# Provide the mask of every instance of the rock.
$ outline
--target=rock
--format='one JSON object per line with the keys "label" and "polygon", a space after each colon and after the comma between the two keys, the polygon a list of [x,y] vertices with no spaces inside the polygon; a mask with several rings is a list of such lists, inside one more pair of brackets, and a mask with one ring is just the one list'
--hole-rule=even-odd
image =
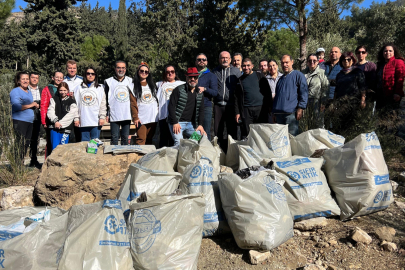
{"label": "rock", "polygon": [[315,245],[320,248],[324,248],[329,247],[329,244],[324,242],[320,242]]}
{"label": "rock", "polygon": [[351,238],[355,241],[360,243],[369,244],[372,242],[372,238],[364,231],[357,227],[356,227],[352,234]]}
{"label": "rock", "polygon": [[395,203],[397,206],[399,208],[404,211],[405,211],[405,203],[397,201],[395,201]]}
{"label": "rock", "polygon": [[398,251],[399,255],[404,256],[405,256],[405,249],[401,249]]}
{"label": "rock", "polygon": [[232,168],[225,166],[221,165],[220,168],[220,172],[223,173],[223,172],[228,173],[233,173],[233,172]]}
{"label": "rock", "polygon": [[398,180],[401,182],[405,182],[405,171],[403,172],[401,172],[398,176]]}
{"label": "rock", "polygon": [[303,231],[307,231],[325,227],[328,223],[326,218],[324,217],[317,217],[319,218],[315,218],[301,221],[294,223],[294,228]]}
{"label": "rock", "polygon": [[396,232],[394,228],[388,227],[380,227],[375,230],[375,234],[379,240],[384,241],[386,241],[391,242],[393,238],[394,237]]}
{"label": "rock", "polygon": [[298,230],[294,229],[294,236],[301,236],[302,233]]}
{"label": "rock", "polygon": [[397,182],[390,180],[392,187],[392,191],[396,191],[398,187],[399,186]]}
{"label": "rock", "polygon": [[384,250],[391,252],[393,252],[397,250],[397,247],[395,243],[389,242],[384,241],[381,245],[382,246]]}
{"label": "rock", "polygon": [[336,266],[332,265],[328,265],[327,269],[325,270],[337,270],[338,268]]}
{"label": "rock", "polygon": [[338,244],[337,240],[333,239],[331,239],[331,241],[330,239],[328,243],[332,246],[334,246]]}
{"label": "rock", "polygon": [[266,260],[270,257],[271,254],[270,251],[262,251],[250,250],[249,252],[251,264],[256,265]]}
{"label": "rock", "polygon": [[302,234],[301,232],[302,236],[309,237],[310,235],[310,233],[308,232],[302,232]]}
{"label": "rock", "polygon": [[103,154],[103,147],[99,147],[97,154],[92,154],[86,153],[86,148],[87,142],[80,143],[61,145],[57,147],[47,159],[42,167],[42,171],[36,184],[34,193],[39,202],[47,205],[56,206],[66,209],[70,208],[72,205],[95,202],[106,199],[114,199],[124,179],[128,169],[131,163],[135,163],[139,160],[141,156],[135,153],[117,155]]}
{"label": "rock", "polygon": [[316,262],[315,260],[315,264],[319,266],[322,266],[322,261],[321,260],[317,260]]}
{"label": "rock", "polygon": [[325,270],[325,268],[319,265],[314,264],[310,264],[306,266],[305,265],[304,270]]}
{"label": "rock", "polygon": [[11,186],[11,187],[0,189],[0,206],[1,210],[6,210],[15,208],[19,208],[29,206],[34,206],[33,199],[33,197],[34,187],[30,186]]}

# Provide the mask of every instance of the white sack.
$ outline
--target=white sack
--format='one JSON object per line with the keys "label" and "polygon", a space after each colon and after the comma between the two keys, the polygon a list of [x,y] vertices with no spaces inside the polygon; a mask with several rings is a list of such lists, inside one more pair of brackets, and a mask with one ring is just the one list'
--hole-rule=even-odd
{"label": "white sack", "polygon": [[216,151],[220,161],[220,165],[226,165],[226,156],[225,154],[221,148],[218,143],[218,137],[215,136],[211,142]]}
{"label": "white sack", "polygon": [[64,247],[63,255],[59,265],[58,270],[69,270],[73,269],[78,270],[134,270],[130,250],[130,246],[126,224],[123,215],[121,204],[120,200],[105,200],[102,209],[101,209],[84,222],[67,237]]}
{"label": "white sack", "polygon": [[250,147],[263,158],[284,158],[291,157],[291,149],[288,130],[288,125],[272,124],[251,124],[247,142]]}
{"label": "white sack", "polygon": [[143,167],[138,164],[131,164],[125,177],[125,179],[117,195],[117,199],[121,200],[125,215],[126,217],[129,212],[127,211],[129,208],[129,202],[139,197],[142,192],[151,193],[158,193],[169,194],[178,188],[180,182],[182,178],[181,174],[176,172],[172,172],[155,170],[148,169]]}
{"label": "white sack", "polygon": [[329,187],[325,176],[321,169],[323,162],[323,158],[311,158],[296,156],[284,159],[273,159],[277,171],[287,176],[284,186],[284,190],[286,194],[287,200],[292,215],[295,221],[319,217],[326,217],[340,214],[340,209],[334,200],[331,195],[331,191]]}
{"label": "white sack", "polygon": [[261,161],[263,160],[250,146],[246,145],[238,145],[239,155],[239,170],[247,168],[253,166],[260,166]]}
{"label": "white sack", "polygon": [[[59,260],[65,238],[67,223],[67,216],[66,211],[58,208],[47,208],[50,211],[49,220],[40,218],[42,222],[35,222],[29,221],[28,227],[35,225],[32,230],[0,242],[0,269],[15,270],[56,270],[58,266],[58,260]],[[37,214],[42,211],[46,211],[46,207],[26,207],[19,209],[14,209],[0,212],[0,224],[7,226],[19,221],[28,217]]]}
{"label": "white sack", "polygon": [[292,152],[293,155],[308,157],[312,155],[316,150],[321,149],[328,149],[340,146],[344,144],[345,138],[341,136],[324,129],[313,129],[300,134],[295,137],[290,134],[290,140]]}
{"label": "white sack", "polygon": [[222,204],[228,223],[234,236],[236,242],[240,248],[247,249],[253,249],[270,250],[280,245],[285,242],[293,236],[293,221],[288,206],[285,195],[282,189],[283,181],[278,173],[273,170],[264,170],[259,172],[251,172],[252,174],[248,179],[241,179],[237,174],[221,173],[219,176],[219,185]]}
{"label": "white sack", "polygon": [[388,168],[385,162],[380,143],[376,134],[373,132],[365,134],[361,134],[351,141],[340,147],[331,149],[325,151],[324,156],[326,161],[325,168],[329,183],[332,189],[336,194],[337,200],[342,212],[340,218],[344,220],[358,216],[368,214],[385,209],[394,201],[391,184],[390,184]]}
{"label": "white sack", "polygon": [[183,179],[180,184],[180,189],[183,194],[204,194],[206,206],[205,207],[204,218],[203,237],[206,237],[231,232],[225,218],[220,198],[218,183],[218,174],[214,169],[211,161],[205,158],[202,158],[195,164],[188,165],[185,170],[183,175]]}
{"label": "white sack", "polygon": [[142,157],[137,163],[138,164],[146,168],[153,170],[158,170],[162,171],[175,172],[175,170],[177,166],[177,162],[178,150],[174,148],[168,147],[170,148],[164,147],[163,147],[154,152],[149,153]]}
{"label": "white sack", "polygon": [[211,160],[213,164],[214,168],[217,172],[220,172],[220,162],[217,151],[205,135],[201,139],[199,143],[193,140],[189,139],[182,139],[179,146],[178,161],[177,170],[179,173],[183,173],[187,165],[193,164],[199,161],[201,157],[205,157]]}
{"label": "white sack", "polygon": [[131,213],[129,221],[129,227],[131,246],[131,251],[133,258],[135,269],[149,269],[170,270],[177,269],[186,270],[197,269],[198,258],[202,237],[204,209],[205,207],[205,200],[202,194],[174,196],[170,195],[157,196],[153,199],[140,203],[133,201],[130,204]]}
{"label": "white sack", "polygon": [[241,145],[247,145],[248,142],[246,141],[237,141],[233,139],[229,134],[228,137],[228,147],[226,155],[226,166],[231,168],[235,171],[238,170],[239,166],[239,151],[238,146]]}

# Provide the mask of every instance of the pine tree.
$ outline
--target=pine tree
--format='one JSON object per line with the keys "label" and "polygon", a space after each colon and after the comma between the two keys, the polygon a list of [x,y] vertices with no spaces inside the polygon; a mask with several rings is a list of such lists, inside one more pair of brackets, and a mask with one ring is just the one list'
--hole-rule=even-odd
{"label": "pine tree", "polygon": [[117,59],[123,60],[127,60],[128,48],[128,39],[127,22],[127,18],[125,0],[120,0],[119,8],[118,13],[118,21],[117,42],[116,53]]}
{"label": "pine tree", "polygon": [[0,0],[0,29],[2,29],[8,16],[12,13],[11,12],[15,5],[15,0]]}

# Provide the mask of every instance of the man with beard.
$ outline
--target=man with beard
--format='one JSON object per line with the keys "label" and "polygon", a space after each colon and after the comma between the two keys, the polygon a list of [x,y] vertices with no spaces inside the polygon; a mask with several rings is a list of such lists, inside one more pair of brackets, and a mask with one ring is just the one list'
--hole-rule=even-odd
{"label": "man with beard", "polygon": [[111,138],[111,145],[118,145],[119,138],[121,138],[121,145],[128,145],[128,140],[130,129],[131,120],[130,101],[130,94],[132,82],[132,78],[125,76],[126,72],[126,63],[123,61],[117,61],[115,64],[115,75],[105,80],[104,87],[107,103],[107,122],[110,122]]}
{"label": "man with beard", "polygon": [[197,87],[199,75],[198,71],[196,67],[191,67],[187,69],[186,78],[186,84],[178,86],[174,89],[170,97],[169,108],[169,128],[174,141],[174,146],[180,145],[180,140],[185,137],[188,138],[196,131],[202,135],[206,134],[202,125],[204,121],[204,95],[198,91]]}

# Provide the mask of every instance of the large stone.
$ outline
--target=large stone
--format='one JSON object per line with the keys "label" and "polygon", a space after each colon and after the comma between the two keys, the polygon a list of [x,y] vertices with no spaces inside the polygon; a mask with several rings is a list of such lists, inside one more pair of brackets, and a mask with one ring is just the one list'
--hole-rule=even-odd
{"label": "large stone", "polygon": [[40,175],[35,187],[35,194],[39,201],[47,205],[56,206],[67,209],[73,205],[89,203],[95,202],[106,199],[115,199],[120,187],[123,182],[128,169],[131,163],[136,163],[141,156],[134,153],[117,155],[103,154],[103,150],[100,146],[97,154],[92,154],[86,153],[86,148],[87,142],[63,145],[58,146],[47,159],[44,164]]}
{"label": "large stone", "polygon": [[350,237],[355,241],[359,243],[370,244],[372,242],[372,238],[364,231],[357,227],[356,227],[355,231],[354,229],[352,236]]}
{"label": "large stone", "polygon": [[11,187],[0,189],[0,209],[2,210],[6,210],[15,208],[19,208],[29,206],[34,206],[33,199],[33,195],[34,187],[30,186],[11,186]]}
{"label": "large stone", "polygon": [[266,260],[271,256],[270,251],[262,251],[250,250],[249,252],[251,264],[256,265]]}
{"label": "large stone", "polygon": [[382,246],[384,250],[391,252],[393,252],[397,250],[397,247],[395,243],[389,242],[384,241],[381,245]]}
{"label": "large stone", "polygon": [[324,217],[319,217],[311,219],[301,221],[294,223],[294,229],[297,229],[303,231],[307,231],[325,227],[328,223],[327,219]]}
{"label": "large stone", "polygon": [[384,241],[386,241],[391,242],[396,233],[395,229],[390,227],[380,227],[375,230],[375,234],[379,240]]}

